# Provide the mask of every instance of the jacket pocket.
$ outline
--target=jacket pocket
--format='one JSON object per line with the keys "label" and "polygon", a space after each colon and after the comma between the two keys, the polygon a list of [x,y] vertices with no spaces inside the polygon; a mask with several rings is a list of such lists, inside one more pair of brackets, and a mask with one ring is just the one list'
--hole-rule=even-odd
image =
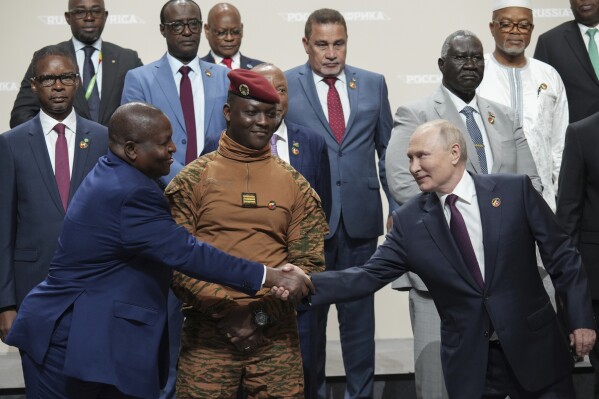
{"label": "jacket pocket", "polygon": [[552,306],[548,301],[543,307],[528,316],[527,319],[529,327],[533,331],[541,328],[552,321],[556,316]]}
{"label": "jacket pocket", "polygon": [[368,177],[368,188],[371,189],[376,189],[376,190],[380,189],[380,185],[378,177]]}
{"label": "jacket pocket", "polygon": [[118,318],[136,321],[148,325],[154,325],[158,318],[158,312],[157,310],[140,306],[126,303],[118,301],[114,301],[113,308],[113,315]]}
{"label": "jacket pocket", "polygon": [[16,249],[15,248],[13,258],[14,256],[14,261],[29,262],[34,262],[38,260],[39,256],[39,254],[37,250],[33,249]]}

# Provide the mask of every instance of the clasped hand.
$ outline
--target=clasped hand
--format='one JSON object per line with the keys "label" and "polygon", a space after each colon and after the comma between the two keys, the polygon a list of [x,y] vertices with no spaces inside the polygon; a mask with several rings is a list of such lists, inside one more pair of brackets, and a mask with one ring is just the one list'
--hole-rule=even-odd
{"label": "clasped hand", "polygon": [[292,264],[287,263],[274,268],[267,268],[267,274],[264,286],[271,288],[271,294],[276,297],[283,300],[290,300],[297,303],[305,296],[315,293],[315,289],[310,278],[306,275],[302,269]]}
{"label": "clasped hand", "polygon": [[232,307],[228,312],[221,314],[213,314],[214,318],[220,319],[217,324],[218,331],[230,341],[235,347],[239,351],[246,354],[255,350],[270,341],[264,335],[261,327],[257,326],[253,321],[253,313],[248,305],[240,305]]}

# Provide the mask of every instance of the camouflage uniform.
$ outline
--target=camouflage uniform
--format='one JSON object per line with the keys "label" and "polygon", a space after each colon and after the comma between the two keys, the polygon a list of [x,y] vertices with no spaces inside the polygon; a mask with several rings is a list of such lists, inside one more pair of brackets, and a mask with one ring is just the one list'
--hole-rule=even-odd
{"label": "camouflage uniform", "polygon": [[[262,150],[250,150],[238,144],[224,134],[220,141],[218,151],[205,155],[186,166],[169,185],[166,191],[175,220],[201,240],[231,254],[273,266],[289,262],[301,267],[307,273],[324,271],[324,235],[329,231],[318,196],[301,174],[279,158],[271,157],[269,146]],[[257,398],[280,397],[303,398],[303,376],[294,306],[271,296],[266,289],[253,298],[225,286],[197,280],[176,272],[173,281],[173,290],[184,303],[186,319],[183,329],[177,383],[177,398],[194,398],[235,397],[240,380],[249,397]],[[238,351],[217,328],[217,315],[234,306],[259,307],[268,313],[271,322],[262,330],[269,342],[248,354]]]}

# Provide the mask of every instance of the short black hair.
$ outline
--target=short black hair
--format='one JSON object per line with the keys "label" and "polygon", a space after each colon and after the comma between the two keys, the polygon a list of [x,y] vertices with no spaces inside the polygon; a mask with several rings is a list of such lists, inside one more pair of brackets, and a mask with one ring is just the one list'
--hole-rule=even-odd
{"label": "short black hair", "polygon": [[308,18],[305,25],[305,38],[308,39],[310,38],[312,30],[312,25],[315,23],[320,25],[331,24],[339,24],[343,26],[346,33],[347,33],[347,27],[346,22],[343,16],[339,11],[333,9],[323,8],[312,12]]}
{"label": "short black hair", "polygon": [[165,11],[166,7],[172,3],[181,2],[190,2],[196,5],[200,11],[200,18],[201,16],[201,9],[197,3],[195,1],[191,0],[168,0],[163,6],[161,9],[160,14],[160,21],[163,25],[166,21],[165,15]]}
{"label": "short black hair", "polygon": [[32,76],[37,76],[37,65],[40,60],[48,56],[60,56],[64,57],[68,59],[77,67],[77,62],[73,54],[67,50],[57,45],[50,45],[42,48],[34,52],[31,62]]}

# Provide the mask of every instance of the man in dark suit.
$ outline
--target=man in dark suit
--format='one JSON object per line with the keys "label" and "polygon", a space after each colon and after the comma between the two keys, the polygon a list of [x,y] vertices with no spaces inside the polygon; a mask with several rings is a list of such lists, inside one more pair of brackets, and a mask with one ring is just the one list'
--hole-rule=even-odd
{"label": "man in dark suit", "polygon": [[218,3],[209,10],[207,22],[204,26],[204,32],[210,46],[211,50],[205,57],[201,58],[203,61],[217,64],[225,66],[229,69],[250,69],[263,62],[243,55],[240,51],[243,35],[243,25],[239,11],[234,5],[227,3]]}
{"label": "man in dark suit", "polygon": [[[328,148],[331,171],[331,185],[332,199],[329,220],[331,233],[325,242],[326,270],[342,269],[365,262],[375,251],[378,236],[383,234],[383,216],[380,190],[381,184],[389,199],[385,174],[385,153],[392,126],[392,119],[385,79],[382,75],[345,65],[347,46],[347,28],[343,17],[337,10],[321,9],[311,13],[306,23],[303,43],[309,62],[285,72],[289,86],[289,110],[286,121],[307,126],[325,138]],[[341,341],[347,381],[346,397],[352,398],[373,396],[374,368],[374,295],[356,301],[337,305],[341,329]],[[315,310],[318,314],[318,356],[314,366],[318,372],[319,396],[325,398],[325,381],[326,323],[329,307],[323,306]],[[375,156],[379,158],[378,177]],[[390,210],[397,206],[390,200]]]}
{"label": "man in dark suit", "polygon": [[[593,310],[596,318],[599,317],[599,239],[597,232],[597,227],[599,223],[599,213],[596,208],[599,203],[599,161],[596,151],[599,146],[599,137],[596,130],[599,125],[599,112],[591,116],[570,125],[567,130],[565,146],[562,159],[562,166],[560,174],[557,207],[557,216],[562,225],[572,238],[579,250],[590,282]],[[599,349],[596,345],[590,355],[590,360],[595,370],[595,398],[599,398]]]}
{"label": "man in dark suit", "polygon": [[561,77],[565,86],[569,107],[569,119],[571,123],[582,119],[599,111],[599,56],[598,52],[599,35],[595,35],[599,21],[599,0],[570,0],[570,4],[575,20],[566,22],[539,36],[534,54],[534,58],[547,63],[555,68]]}
{"label": "man in dark suit", "polygon": [[108,137],[106,128],[83,118],[74,111],[73,104],[80,83],[75,59],[70,52],[59,46],[48,46],[35,53],[32,62],[32,92],[42,108],[37,116],[0,136],[0,221],[0,324],[0,338],[4,338],[10,329],[22,300],[28,292],[45,278],[52,258],[68,204],[82,181],[98,160],[107,151]]}
{"label": "man in dark suit", "polygon": [[448,393],[451,398],[555,398],[575,398],[571,376],[573,362],[567,341],[538,273],[535,250],[536,243],[557,291],[565,299],[570,344],[578,355],[586,355],[595,342],[594,323],[587,280],[579,255],[569,237],[559,226],[552,212],[525,175],[501,174],[476,175],[466,171],[467,157],[465,139],[459,129],[448,121],[438,120],[422,124],[411,137],[408,152],[411,172],[423,193],[402,205],[393,215],[393,228],[371,259],[364,266],[312,275],[317,294],[311,298],[314,304],[350,300],[371,294],[407,271],[417,272],[428,288],[441,318],[441,356]]}
{"label": "man in dark suit", "polygon": [[[77,91],[74,104],[77,114],[106,126],[115,109],[119,106],[126,72],[143,64],[136,52],[102,40],[101,35],[105,26],[108,13],[105,9],[104,0],[69,0],[68,9],[64,15],[73,35],[72,39],[57,45],[70,52],[76,59],[82,83]],[[12,128],[34,117],[39,111],[40,105],[36,96],[31,90],[31,79],[34,75],[33,70],[33,65],[30,65],[23,80],[11,113],[10,126]]]}
{"label": "man in dark suit", "polygon": [[172,141],[172,130],[166,116],[158,109],[148,104],[134,103],[117,108],[109,124],[109,152],[97,164],[83,182],[69,207],[57,249],[47,278],[26,297],[6,342],[17,347],[25,354],[25,379],[28,397],[53,398],[155,398],[166,379],[168,367],[167,297],[171,271],[175,269],[207,281],[218,282],[252,295],[263,287],[282,284],[294,298],[307,294],[312,286],[309,280],[297,267],[289,279],[279,270],[231,256],[195,239],[171,218],[168,203],[155,179],[168,173],[176,147]]}

